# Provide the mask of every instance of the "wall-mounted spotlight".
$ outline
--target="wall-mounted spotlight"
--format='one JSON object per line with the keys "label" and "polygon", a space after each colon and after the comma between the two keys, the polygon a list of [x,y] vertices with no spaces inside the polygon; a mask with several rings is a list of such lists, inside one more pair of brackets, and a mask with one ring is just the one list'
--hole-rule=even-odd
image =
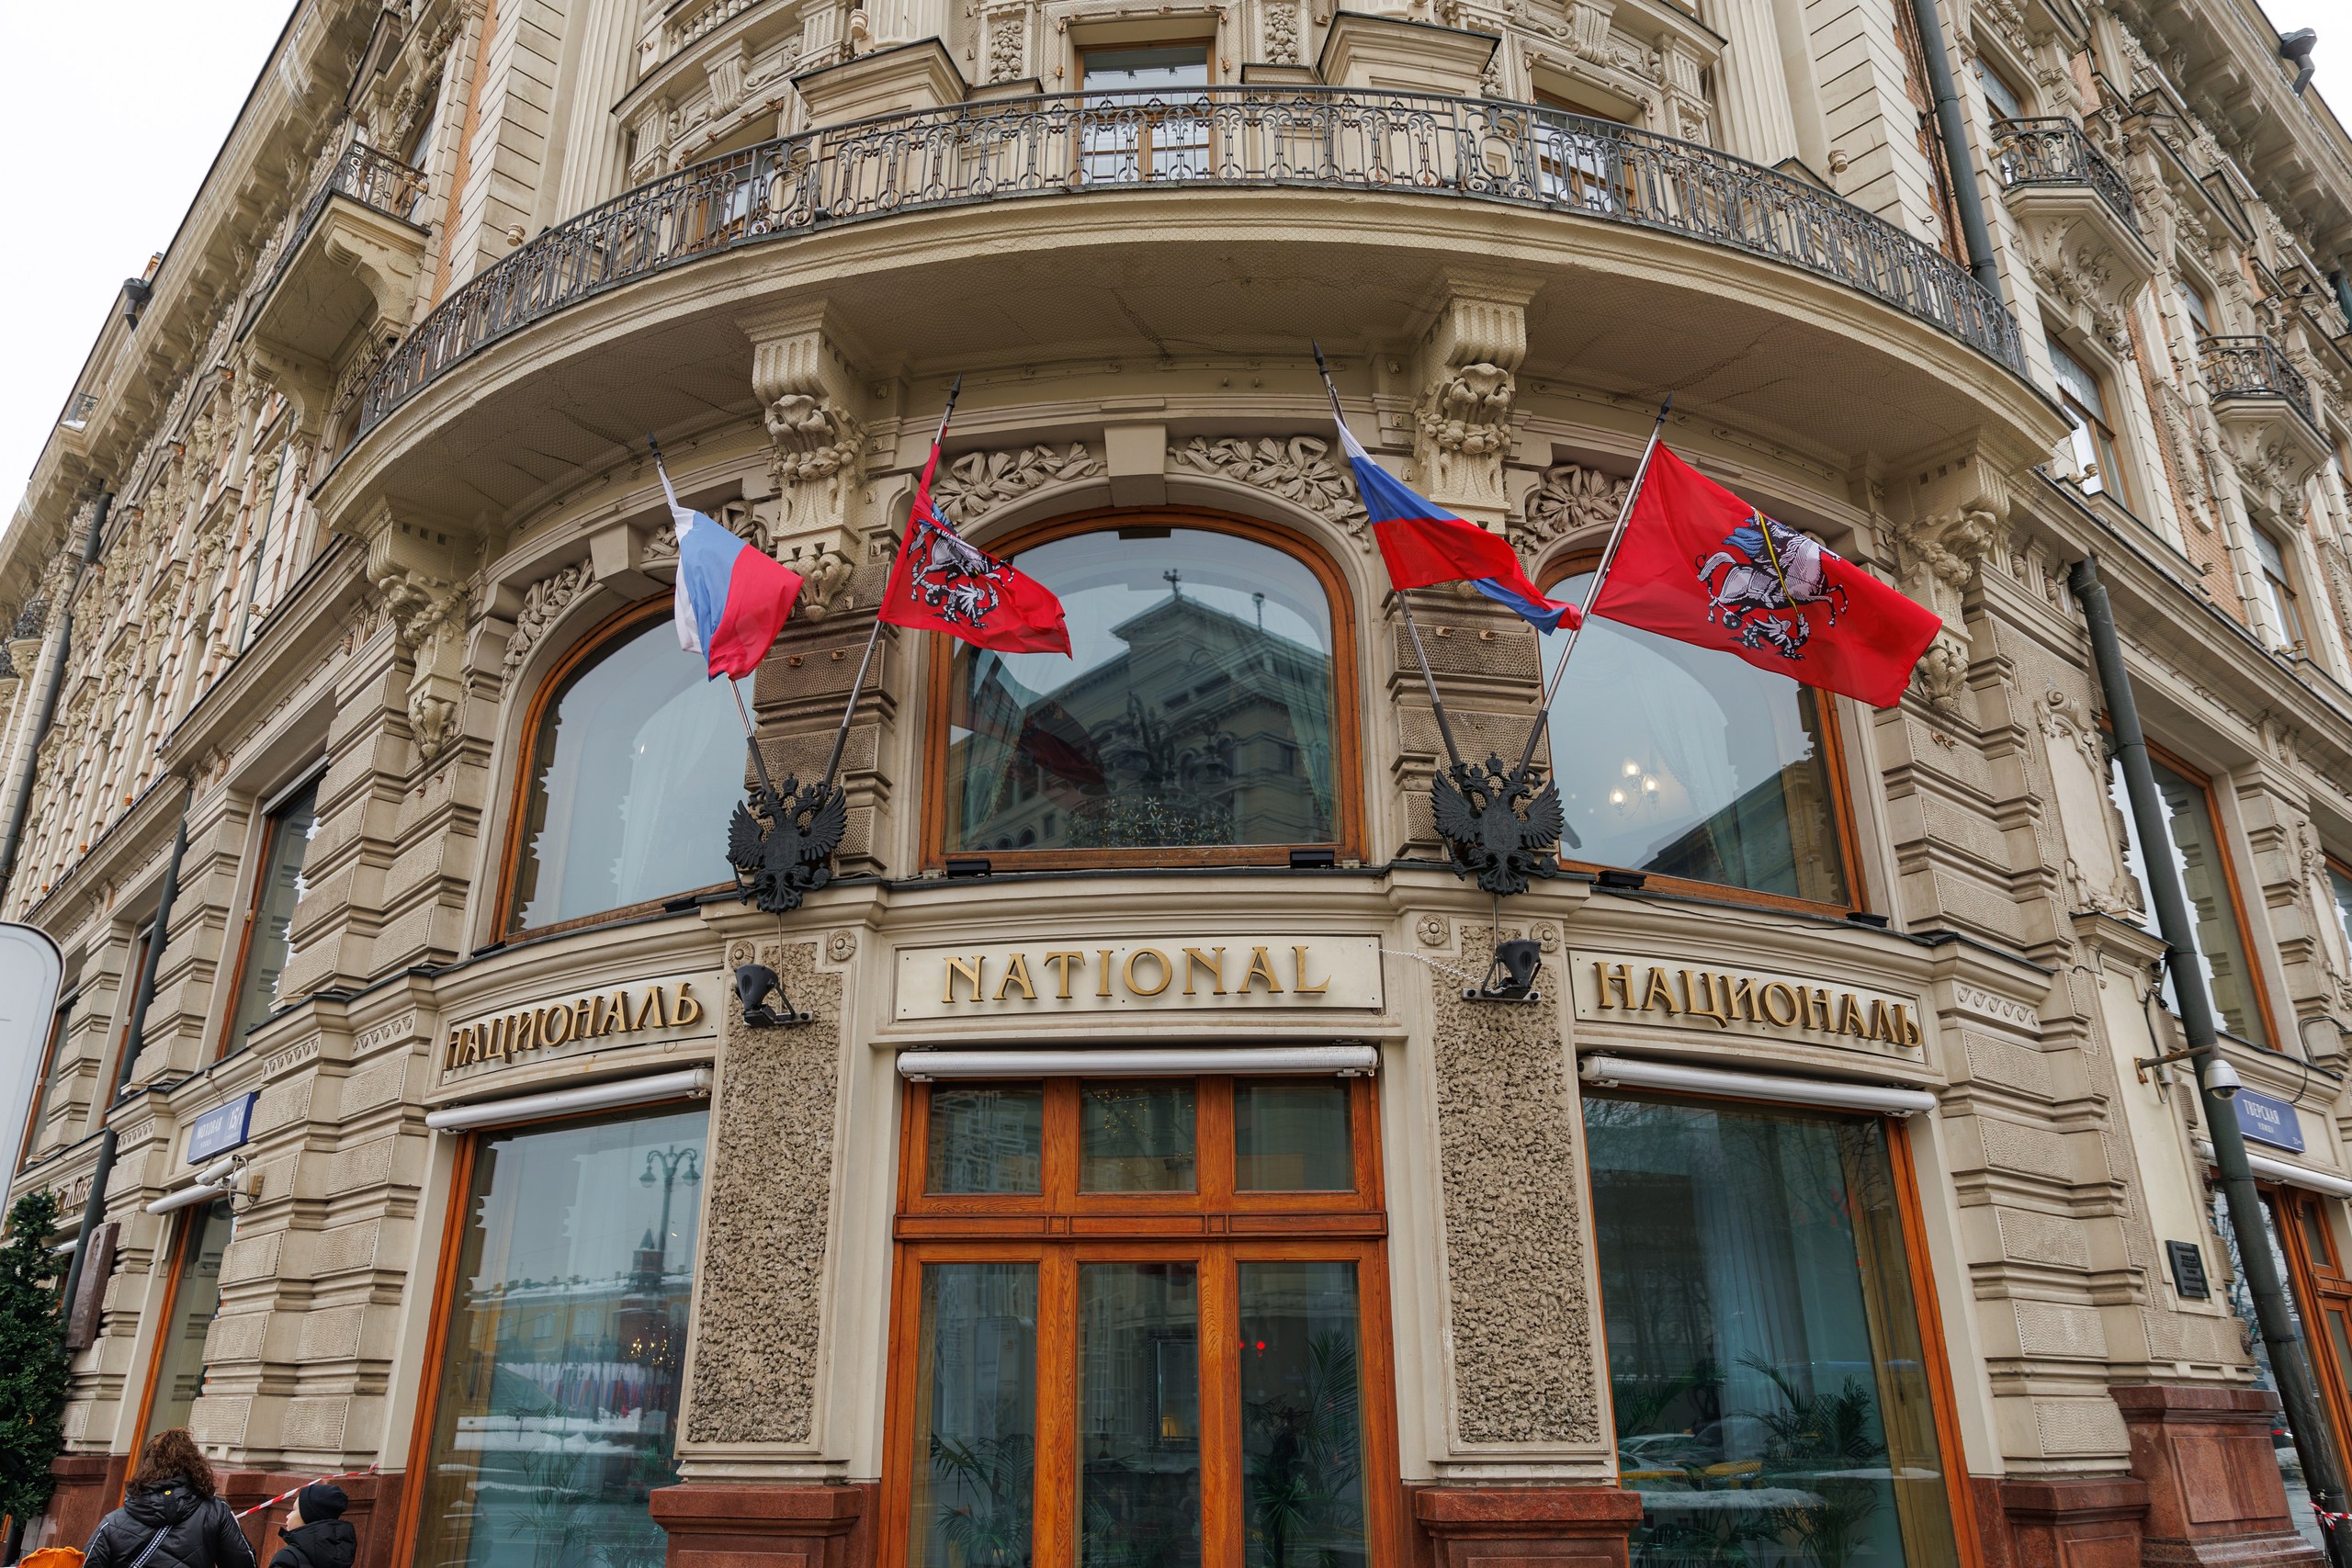
{"label": "wall-mounted spotlight", "polygon": [[[734,974],[734,986],[746,1024],[754,1028],[789,1027],[813,1021],[813,1012],[796,1010],[782,987],[779,976],[773,968],[756,963],[739,965]],[[766,1001],[772,994],[781,1006],[771,1008]]]}

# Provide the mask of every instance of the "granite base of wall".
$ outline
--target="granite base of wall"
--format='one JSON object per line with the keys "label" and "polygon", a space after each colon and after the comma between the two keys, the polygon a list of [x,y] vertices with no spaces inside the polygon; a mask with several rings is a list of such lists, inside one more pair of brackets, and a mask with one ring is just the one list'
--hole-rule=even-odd
{"label": "granite base of wall", "polygon": [[1427,1486],[1408,1487],[1416,1537],[1415,1558],[1428,1568],[1464,1568],[1502,1561],[1530,1568],[1628,1568],[1628,1536],[1640,1523],[1644,1507],[1638,1493],[1605,1486]]}
{"label": "granite base of wall", "polygon": [[[353,1528],[358,1540],[354,1568],[390,1568],[398,1529],[405,1475],[371,1474],[342,1477],[334,1482],[345,1490],[350,1502],[343,1517]],[[279,1494],[320,1478],[318,1471],[276,1472],[220,1467],[215,1472],[220,1495],[233,1510],[242,1513]],[[261,1563],[266,1564],[282,1543],[278,1529],[290,1502],[252,1513],[241,1521]]]}
{"label": "granite base of wall", "polygon": [[25,1545],[29,1550],[35,1543],[84,1549],[103,1516],[119,1504],[130,1467],[130,1456],[70,1454],[54,1459],[50,1469],[55,1484],[42,1522],[26,1537]]}
{"label": "granite base of wall", "polygon": [[2296,1530],[2270,1438],[2278,1405],[2273,1393],[2248,1387],[2148,1384],[2117,1387],[2110,1392],[2123,1413],[2131,1441],[2132,1472],[2150,1494],[2141,1562],[2164,1568],[2324,1568],[2324,1555]]}
{"label": "granite base of wall", "polygon": [[666,1568],[873,1568],[878,1487],[871,1483],[832,1485],[686,1483],[653,1491],[650,1499],[651,1516],[669,1535]]}
{"label": "granite base of wall", "polygon": [[1987,1568],[2136,1568],[2142,1560],[2143,1524],[2149,1510],[2149,1487],[2135,1476],[2106,1475],[2086,1477],[1973,1478],[1978,1525]]}

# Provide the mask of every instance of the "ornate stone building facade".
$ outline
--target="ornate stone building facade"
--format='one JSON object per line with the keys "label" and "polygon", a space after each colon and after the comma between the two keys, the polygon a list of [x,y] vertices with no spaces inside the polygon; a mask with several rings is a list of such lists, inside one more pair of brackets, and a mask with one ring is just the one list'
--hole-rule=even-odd
{"label": "ornate stone building facade", "polygon": [[[148,1432],[187,1423],[244,1498],[347,1471],[367,1565],[1187,1562],[2314,1561],[2310,1517],[2212,1196],[2196,1094],[2155,1058],[2177,1043],[2070,571],[2093,555],[2115,603],[2213,991],[2337,1449],[2352,1433],[2352,143],[2247,0],[304,0],[173,243],[105,324],[0,547],[0,820],[14,821],[0,912],[57,940],[68,983],[27,1093],[16,1190],[58,1190],[74,1254],[68,1453],[36,1541],[86,1534]],[[1517,547],[1540,584],[1585,585],[1665,392],[1684,458],[1937,610],[1945,624],[1900,705],[1882,711],[1596,620],[1550,707],[1549,747],[1573,834],[1565,874],[1498,905],[1444,868],[1425,787],[1448,751],[1331,425],[1309,338],[1378,459]],[[950,381],[962,377],[938,493],[958,525],[1063,595],[1077,657],[978,655],[888,629],[842,759],[851,813],[833,882],[780,918],[738,899],[723,849],[747,771],[733,704],[667,642],[676,546],[645,440],[658,435],[683,498],[804,574],[799,609],[745,694],[776,777],[820,774]],[[1556,654],[1485,600],[1427,590],[1417,614],[1464,754],[1514,754]],[[1538,944],[1535,1000],[1465,1000],[1502,937]],[[748,964],[773,967],[789,1001],[735,993]]]}

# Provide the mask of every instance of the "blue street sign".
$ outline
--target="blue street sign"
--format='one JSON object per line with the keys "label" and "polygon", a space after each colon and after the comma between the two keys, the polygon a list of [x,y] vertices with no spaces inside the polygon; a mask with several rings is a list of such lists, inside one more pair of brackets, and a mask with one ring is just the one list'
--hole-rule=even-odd
{"label": "blue street sign", "polygon": [[257,1095],[249,1091],[202,1115],[191,1124],[186,1163],[203,1164],[247,1141],[252,1110]]}
{"label": "blue street sign", "polygon": [[2246,1138],[2295,1153],[2305,1152],[2305,1141],[2297,1114],[2291,1103],[2243,1088],[2232,1101],[2242,1132]]}

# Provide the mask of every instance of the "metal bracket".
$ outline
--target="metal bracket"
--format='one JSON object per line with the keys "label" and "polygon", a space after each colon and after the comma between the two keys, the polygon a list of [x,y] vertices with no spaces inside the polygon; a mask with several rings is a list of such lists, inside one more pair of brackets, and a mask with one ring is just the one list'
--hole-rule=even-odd
{"label": "metal bracket", "polygon": [[[815,1015],[808,1010],[795,1009],[775,971],[763,964],[746,964],[737,967],[734,977],[735,989],[747,1026],[754,1028],[793,1027],[812,1022]],[[772,992],[782,1005],[777,1009],[769,1008],[765,1000]]]}

